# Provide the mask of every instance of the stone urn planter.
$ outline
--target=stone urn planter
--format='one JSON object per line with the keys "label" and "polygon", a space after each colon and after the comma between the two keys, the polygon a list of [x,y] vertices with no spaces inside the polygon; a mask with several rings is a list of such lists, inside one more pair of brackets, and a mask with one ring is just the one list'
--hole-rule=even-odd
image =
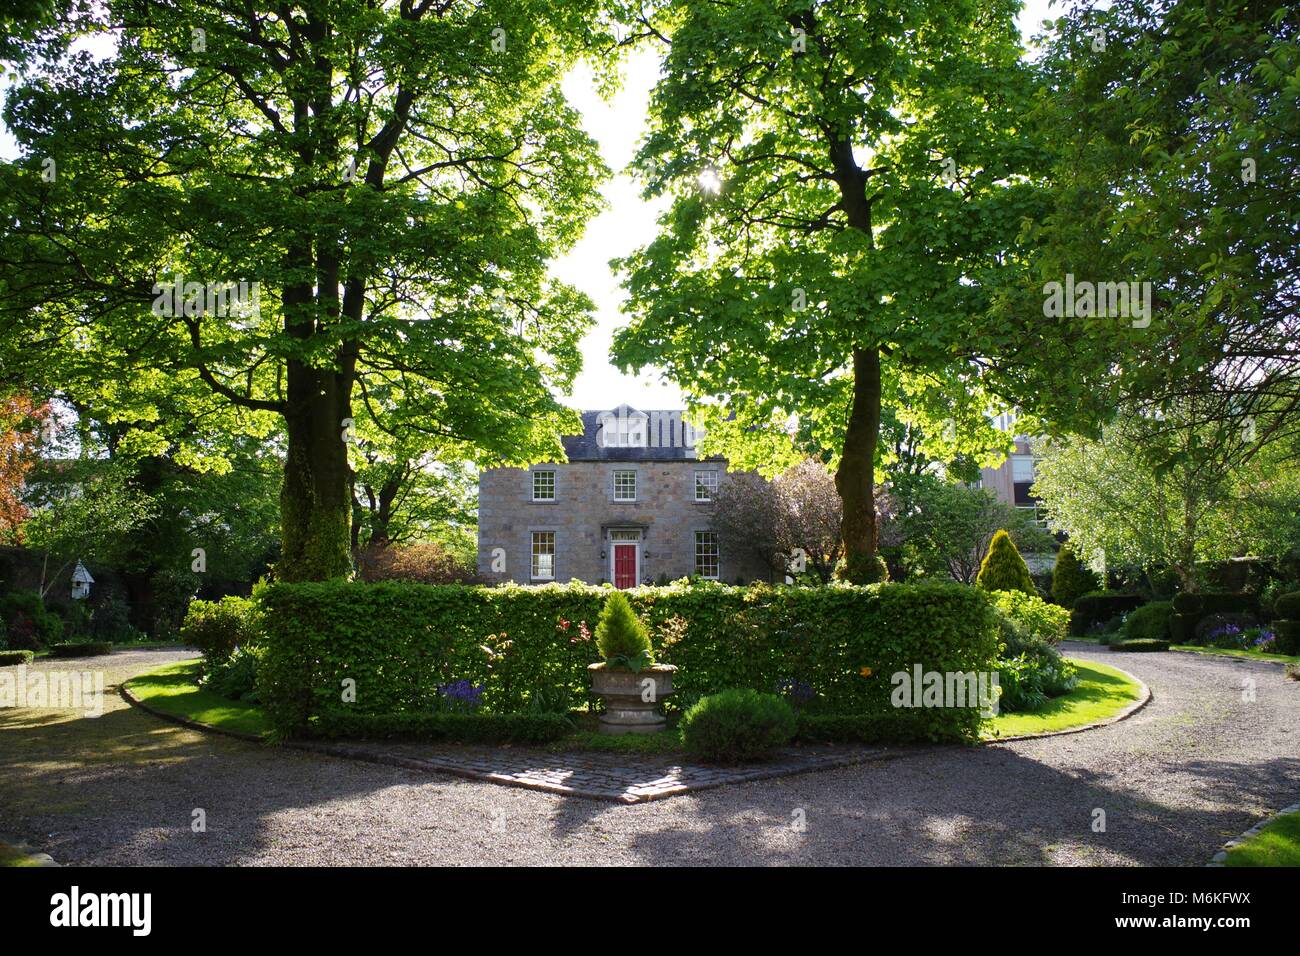
{"label": "stone urn planter", "polygon": [[[658,702],[672,693],[672,679],[676,668],[672,665],[649,665],[636,672],[624,667],[611,666],[602,662],[589,665],[593,693],[601,697],[605,704],[605,710],[599,721],[599,731],[604,734],[651,734],[665,729],[666,721],[659,711]],[[653,688],[645,683],[652,680]]]}

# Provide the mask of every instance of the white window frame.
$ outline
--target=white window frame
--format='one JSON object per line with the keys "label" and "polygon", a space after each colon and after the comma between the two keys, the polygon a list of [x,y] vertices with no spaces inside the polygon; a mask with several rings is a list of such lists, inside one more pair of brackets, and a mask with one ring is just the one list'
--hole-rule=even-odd
{"label": "white window frame", "polygon": [[[695,492],[694,501],[699,502],[712,502],[717,494],[719,479],[719,474],[717,470],[711,469],[694,471]],[[701,481],[702,477],[707,476],[711,481]],[[701,497],[701,490],[705,492]]]}
{"label": "white window frame", "polygon": [[[557,475],[555,469],[539,469],[531,472],[531,500],[535,502],[554,502],[556,498],[556,489]],[[538,495],[538,486],[539,478],[549,476],[550,496],[544,497]]]}
{"label": "white window frame", "polygon": [[[1017,483],[1032,482],[1035,477],[1035,464],[1033,455],[1023,455],[1017,454],[1011,456],[1011,470],[1013,483]],[[1027,467],[1028,471],[1028,477],[1017,477],[1017,465]]]}
{"label": "white window frame", "polygon": [[[617,502],[633,502],[637,500],[638,488],[637,473],[636,469],[616,469],[613,473],[613,500]],[[630,476],[632,493],[630,497],[620,495],[620,478]]]}
{"label": "white window frame", "polygon": [[[720,576],[721,565],[720,554],[720,546],[717,532],[696,530],[694,534],[694,569],[697,576],[710,580],[718,580]],[[714,571],[712,575],[701,572],[702,559],[713,558]],[[711,538],[712,546],[712,555],[702,549],[708,542],[704,536]]]}
{"label": "white window frame", "polygon": [[[531,531],[530,536],[530,578],[536,580],[555,580],[555,563],[557,551],[555,531]],[[550,573],[542,573],[539,558],[550,557]],[[543,546],[549,543],[549,551],[539,549],[539,544]]]}

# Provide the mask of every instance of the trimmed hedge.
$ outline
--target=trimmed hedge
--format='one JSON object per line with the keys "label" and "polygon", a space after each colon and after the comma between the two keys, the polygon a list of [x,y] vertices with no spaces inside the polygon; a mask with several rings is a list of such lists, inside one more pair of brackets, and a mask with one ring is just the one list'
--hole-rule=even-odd
{"label": "trimmed hedge", "polygon": [[34,658],[34,652],[29,650],[0,650],[0,666],[11,666],[31,663]]}
{"label": "trimmed hedge", "polygon": [[1274,609],[1278,618],[1290,620],[1300,620],[1300,592],[1293,592],[1280,595],[1274,603]]}
{"label": "trimmed hedge", "polygon": [[1167,640],[1145,639],[1118,640],[1108,645],[1111,651],[1134,652],[1149,652],[1168,651],[1171,643]]}
{"label": "trimmed hedge", "polygon": [[1229,613],[1242,613],[1259,614],[1258,598],[1251,593],[1181,592],[1172,599],[1173,613],[1170,619],[1170,634],[1174,643],[1191,643],[1195,641],[1197,626],[1204,618],[1214,614]]}
{"label": "trimmed hedge", "polygon": [[544,744],[562,739],[573,732],[573,724],[566,716],[552,714],[409,713],[405,714],[369,715],[346,711],[333,711],[313,720],[311,735],[328,739],[337,738],[429,741],[475,744]]}
{"label": "trimmed hedge", "polygon": [[[577,700],[588,699],[588,666],[600,657],[589,634],[610,589],[580,584],[490,587],[386,582],[374,584],[333,582],[273,585],[264,592],[265,652],[258,675],[259,694],[278,732],[288,735],[312,732],[312,719],[341,709],[345,681],[355,681],[355,700],[345,706],[361,715],[418,714],[435,710],[439,687],[462,680],[481,690],[482,711],[489,714],[520,713],[541,695],[568,692]],[[993,671],[997,650],[996,615],[982,591],[955,583],[893,584],[816,588],[755,586],[746,588],[707,583],[639,588],[627,594],[634,609],[650,627],[659,662],[676,665],[675,688],[684,700],[737,685],[769,693],[794,683],[811,689],[806,708],[821,713],[898,716],[914,739],[955,740],[975,738],[979,723],[978,708],[909,708],[901,714],[891,706],[891,674],[914,668],[944,672]]]}
{"label": "trimmed hedge", "polygon": [[1171,602],[1155,601],[1142,606],[1132,611],[1126,619],[1123,630],[1124,640],[1167,640],[1170,635],[1170,621],[1172,613],[1172,606]]}
{"label": "trimmed hedge", "polygon": [[1094,592],[1077,597],[1072,611],[1069,634],[1076,636],[1084,635],[1094,625],[1104,623],[1119,615],[1132,611],[1143,604],[1146,600],[1139,594],[1120,594],[1108,592]]}
{"label": "trimmed hedge", "polygon": [[65,658],[110,655],[114,645],[110,642],[72,642],[52,644],[49,648],[49,653],[51,657]]}
{"label": "trimmed hedge", "polygon": [[799,713],[794,741],[806,743],[863,744],[892,743],[924,743],[928,738],[917,735],[918,728],[915,722],[909,721],[901,711],[887,714],[863,715],[835,715]]}

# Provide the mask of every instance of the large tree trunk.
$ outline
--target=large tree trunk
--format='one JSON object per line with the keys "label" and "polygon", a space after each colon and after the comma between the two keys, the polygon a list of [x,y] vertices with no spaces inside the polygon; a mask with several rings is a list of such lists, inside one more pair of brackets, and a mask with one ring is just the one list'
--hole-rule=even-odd
{"label": "large tree trunk", "polygon": [[881,369],[879,351],[872,349],[855,348],[853,352],[853,397],[840,463],[835,476],[835,484],[843,505],[841,524],[844,559],[851,580],[858,576],[854,572],[875,556],[877,545],[874,476],[874,462],[881,417]]}
{"label": "large tree trunk", "polygon": [[346,421],[350,416],[350,376],[331,370],[315,369],[296,361],[289,361],[287,373],[288,405],[285,417],[288,440],[284,482],[281,495],[282,557],[276,568],[277,577],[284,581],[313,581],[345,576],[351,572],[350,539],[351,508],[350,473],[347,458]]}
{"label": "large tree trunk", "polygon": [[[845,577],[853,583],[867,583],[879,579],[876,563],[877,534],[874,494],[874,462],[881,420],[881,365],[879,348],[855,344],[852,352],[853,370],[853,395],[840,463],[834,480],[844,508],[841,524]],[[874,247],[871,200],[866,194],[866,186],[871,174],[860,167],[854,157],[851,140],[842,136],[832,138],[828,145],[842,207],[850,227],[861,233],[869,249]]]}

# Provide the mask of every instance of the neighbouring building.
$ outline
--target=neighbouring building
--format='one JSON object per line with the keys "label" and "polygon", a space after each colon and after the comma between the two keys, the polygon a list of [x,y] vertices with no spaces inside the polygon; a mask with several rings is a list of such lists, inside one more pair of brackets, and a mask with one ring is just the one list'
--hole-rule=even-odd
{"label": "neighbouring building", "polygon": [[714,496],[727,478],[727,462],[719,457],[699,459],[695,448],[701,434],[685,421],[681,410],[640,411],[625,404],[607,411],[583,411],[583,433],[562,438],[567,461],[539,464],[527,469],[493,467],[479,475],[478,571],[486,581],[534,584],[575,579],[591,583],[609,582],[620,588],[695,575],[735,583],[769,578],[768,570],[751,559],[726,554],[711,523]]}

